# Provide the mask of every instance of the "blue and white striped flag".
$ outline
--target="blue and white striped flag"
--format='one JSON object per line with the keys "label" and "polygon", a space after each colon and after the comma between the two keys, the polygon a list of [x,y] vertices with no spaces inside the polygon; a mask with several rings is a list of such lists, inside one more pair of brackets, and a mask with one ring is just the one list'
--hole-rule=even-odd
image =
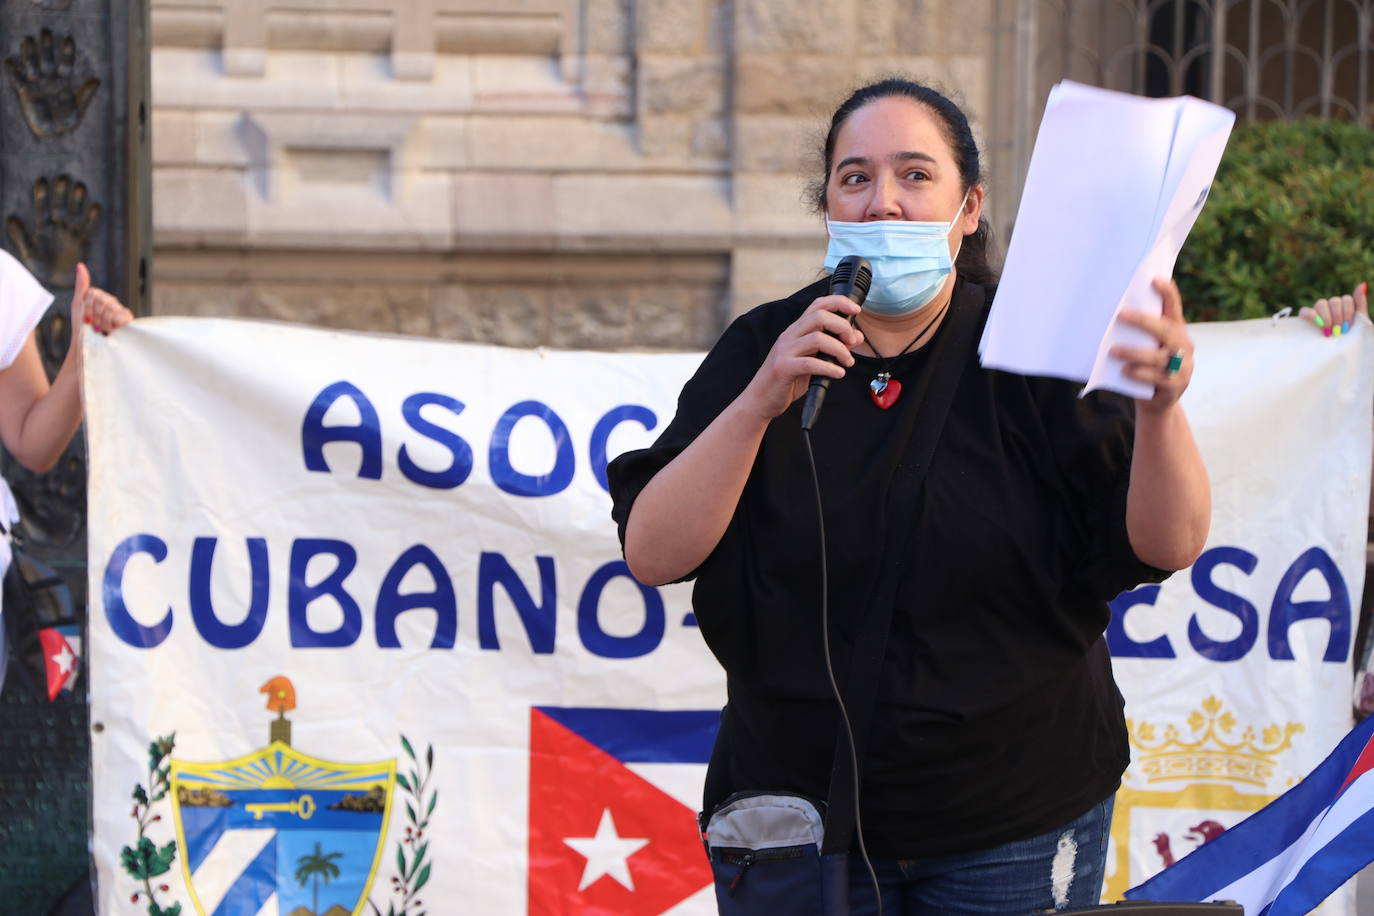
{"label": "blue and white striped flag", "polygon": [[1374,859],[1374,717],[1370,717],[1354,728],[1310,775],[1275,801],[1142,884],[1126,892],[1127,899],[1190,902],[1231,900],[1241,904],[1248,916],[1295,916],[1307,913]]}

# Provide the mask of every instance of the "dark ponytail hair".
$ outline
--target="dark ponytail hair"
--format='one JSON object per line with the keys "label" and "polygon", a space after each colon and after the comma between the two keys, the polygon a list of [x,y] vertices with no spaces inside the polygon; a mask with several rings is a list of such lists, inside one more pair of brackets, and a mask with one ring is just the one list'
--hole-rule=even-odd
{"label": "dark ponytail hair", "polygon": [[[964,192],[983,181],[983,175],[980,154],[967,119],[962,110],[950,99],[930,87],[901,78],[888,78],[856,90],[838,107],[832,116],[823,149],[823,171],[819,182],[811,186],[813,205],[818,214],[826,212],[826,192],[833,163],[833,156],[837,135],[852,114],[871,102],[888,97],[904,97],[924,106],[938,117],[955,157]],[[991,228],[981,217],[976,231],[965,237],[956,262],[957,273],[970,281],[989,286],[997,283],[997,275],[989,263],[988,251],[991,240]]]}

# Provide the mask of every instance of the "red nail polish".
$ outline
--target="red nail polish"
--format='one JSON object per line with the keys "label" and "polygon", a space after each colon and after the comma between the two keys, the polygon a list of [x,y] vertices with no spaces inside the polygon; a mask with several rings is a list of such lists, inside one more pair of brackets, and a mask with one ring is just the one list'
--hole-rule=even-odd
{"label": "red nail polish", "polygon": [[1367,296],[1368,292],[1368,281],[1364,281],[1361,286],[1361,293]]}
{"label": "red nail polish", "polygon": [[92,324],[92,319],[89,314],[83,317],[86,324]]}
{"label": "red nail polish", "polygon": [[1332,326],[1328,325],[1323,328],[1323,335],[1328,338],[1332,336]]}

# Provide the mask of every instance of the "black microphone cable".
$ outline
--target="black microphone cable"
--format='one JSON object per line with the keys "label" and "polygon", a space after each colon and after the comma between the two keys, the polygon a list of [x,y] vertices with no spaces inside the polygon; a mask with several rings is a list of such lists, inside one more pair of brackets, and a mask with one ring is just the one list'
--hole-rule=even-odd
{"label": "black microphone cable", "polygon": [[878,916],[883,914],[882,897],[875,870],[866,850],[861,822],[860,801],[860,782],[855,739],[850,719],[835,676],[829,634],[828,589],[828,571],[823,509],[820,485],[813,452],[810,429],[803,427],[803,437],[812,477],[817,507],[818,528],[820,536],[821,610],[821,620],[825,666],[830,686],[838,707],[845,734],[850,760],[854,803],[855,835],[862,860],[868,872],[875,896]]}
{"label": "black microphone cable", "polygon": [[[822,497],[811,439],[811,430],[818,417],[831,381],[831,377],[818,375],[812,377],[802,409],[802,431],[815,493],[820,544],[821,598],[821,620],[824,658],[828,680],[840,714],[850,759],[854,805],[855,833],[861,858],[868,872],[875,895],[878,916],[882,916],[883,909],[880,889],[874,868],[865,847],[860,815],[860,781],[855,738],[850,718],[835,676],[829,634],[828,569]],[[831,276],[830,294],[847,295],[856,304],[863,305],[871,283],[871,268],[867,259],[851,254],[840,260]],[[833,358],[826,354],[820,354],[820,358],[833,363]]]}

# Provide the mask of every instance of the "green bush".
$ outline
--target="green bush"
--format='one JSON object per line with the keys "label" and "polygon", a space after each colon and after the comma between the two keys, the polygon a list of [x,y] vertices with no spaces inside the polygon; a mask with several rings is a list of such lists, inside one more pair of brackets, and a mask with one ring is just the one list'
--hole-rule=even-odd
{"label": "green bush", "polygon": [[1293,123],[1256,123],[1236,125],[1208,200],[1179,257],[1175,272],[1189,320],[1225,320],[1266,316],[1287,306],[1297,309],[1325,296],[1349,293],[1358,282],[1374,280],[1374,131],[1352,123],[1309,120]]}

